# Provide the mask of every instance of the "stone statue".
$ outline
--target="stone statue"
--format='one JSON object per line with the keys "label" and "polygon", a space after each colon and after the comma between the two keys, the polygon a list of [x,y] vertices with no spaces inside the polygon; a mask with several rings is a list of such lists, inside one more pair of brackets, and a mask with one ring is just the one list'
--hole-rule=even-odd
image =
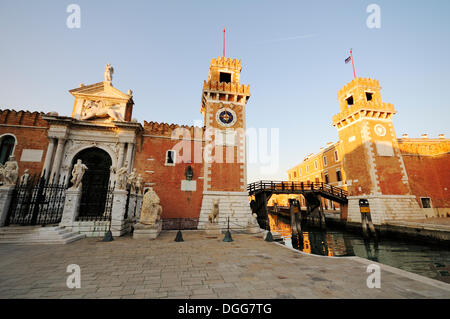
{"label": "stone statue", "polygon": [[257,221],[257,215],[258,214],[254,213],[250,215],[248,219],[248,225],[251,226],[258,226],[259,228],[259,225]]}
{"label": "stone statue", "polygon": [[114,166],[110,166],[110,177],[109,182],[111,187],[113,187],[116,182],[117,182],[116,179],[116,168]]}
{"label": "stone statue", "polygon": [[124,164],[124,166],[117,171],[116,179],[117,178],[116,184],[117,188],[117,189],[124,190],[126,189],[127,180],[128,168],[128,164],[127,160]]}
{"label": "stone statue", "polygon": [[212,223],[216,223],[218,222],[219,214],[219,201],[218,199],[214,199],[213,202],[213,208],[212,208],[210,213],[208,217],[209,222]]}
{"label": "stone statue", "polygon": [[29,178],[30,178],[29,169],[25,169],[24,173],[21,177],[20,180],[20,184],[24,185],[28,184]]}
{"label": "stone statue", "polygon": [[82,186],[82,179],[85,173],[88,169],[86,165],[82,163],[82,159],[78,159],[72,170],[72,176],[71,183],[73,184],[72,189],[80,189]]}
{"label": "stone statue", "polygon": [[150,189],[151,190],[147,191],[143,197],[143,201],[141,210],[139,223],[146,225],[154,225],[160,221],[161,216],[162,212],[162,208],[160,204],[160,200],[158,196],[154,190]]}
{"label": "stone statue", "polygon": [[11,155],[9,159],[1,168],[0,177],[2,182],[4,186],[11,186],[16,184],[18,177],[18,165],[13,155]]}
{"label": "stone statue", "polygon": [[130,186],[130,191],[134,193],[136,192],[136,185],[137,179],[136,168],[133,168],[132,172],[128,175],[127,182]]}
{"label": "stone statue", "polygon": [[124,121],[121,110],[123,108],[119,105],[115,105],[107,106],[101,100],[95,101],[89,100],[85,100],[83,108],[81,115],[81,120],[86,120],[96,118],[104,118],[109,116],[112,120],[117,121]]}
{"label": "stone statue", "polygon": [[114,70],[110,63],[107,63],[105,67],[104,78],[105,82],[111,82],[112,80],[112,76],[114,72]]}
{"label": "stone statue", "polygon": [[137,194],[142,194],[143,192],[143,178],[141,174],[138,174],[136,181],[136,190]]}

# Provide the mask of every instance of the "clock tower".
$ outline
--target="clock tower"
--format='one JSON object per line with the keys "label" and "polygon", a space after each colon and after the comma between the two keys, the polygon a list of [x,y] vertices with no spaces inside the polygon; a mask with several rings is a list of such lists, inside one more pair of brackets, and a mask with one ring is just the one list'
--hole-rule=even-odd
{"label": "clock tower", "polygon": [[201,112],[204,119],[205,130],[204,143],[204,191],[198,228],[205,228],[205,224],[208,223],[208,216],[215,201],[219,201],[219,224],[222,228],[226,227],[228,216],[230,221],[230,228],[245,228],[251,213],[248,199],[246,171],[246,131],[245,108],[250,96],[249,85],[240,84],[241,60],[221,57],[211,59],[208,78],[203,85],[201,104]]}
{"label": "clock tower", "polygon": [[347,222],[359,222],[361,218],[358,201],[361,198],[368,199],[371,208],[373,223],[382,224],[390,220],[421,218],[415,196],[412,195],[408,177],[392,121],[395,112],[394,105],[382,101],[379,82],[375,79],[365,78],[355,78],[338,92],[338,98],[341,112],[333,117],[333,125],[337,128],[341,147],[344,174],[343,179],[349,193],[348,212]]}

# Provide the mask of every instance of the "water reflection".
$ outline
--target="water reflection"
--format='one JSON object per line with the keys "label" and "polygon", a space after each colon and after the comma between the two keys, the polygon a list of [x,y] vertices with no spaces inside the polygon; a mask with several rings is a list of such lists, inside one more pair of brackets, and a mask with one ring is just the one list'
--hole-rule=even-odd
{"label": "water reflection", "polygon": [[347,256],[357,256],[385,264],[435,279],[447,282],[450,282],[449,277],[444,275],[450,271],[450,252],[444,248],[435,246],[411,242],[404,240],[394,240],[382,238],[378,241],[364,239],[362,236],[340,230],[330,229],[323,231],[316,229],[309,229],[303,225],[302,227],[303,233],[293,236],[289,218],[278,215],[269,215],[269,222],[271,230],[280,234],[283,238],[285,245],[307,253],[326,256],[334,256],[338,257]]}

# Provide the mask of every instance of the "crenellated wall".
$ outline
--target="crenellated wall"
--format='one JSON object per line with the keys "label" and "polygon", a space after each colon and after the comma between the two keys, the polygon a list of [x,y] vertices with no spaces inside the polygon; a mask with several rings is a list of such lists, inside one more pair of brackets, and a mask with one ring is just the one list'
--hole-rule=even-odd
{"label": "crenellated wall", "polygon": [[15,136],[16,144],[12,153],[15,157],[19,165],[19,175],[20,177],[27,168],[31,174],[40,174],[42,170],[48,144],[47,133],[49,125],[42,117],[45,114],[41,112],[19,111],[7,109],[0,111],[0,138],[7,135]]}

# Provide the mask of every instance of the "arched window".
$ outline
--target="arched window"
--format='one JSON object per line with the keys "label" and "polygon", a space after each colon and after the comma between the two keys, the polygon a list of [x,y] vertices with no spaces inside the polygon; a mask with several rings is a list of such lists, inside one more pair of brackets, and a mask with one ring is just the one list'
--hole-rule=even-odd
{"label": "arched window", "polygon": [[0,152],[0,164],[5,164],[8,160],[13,151],[15,144],[15,139],[12,135],[7,135],[2,138],[1,137]]}

